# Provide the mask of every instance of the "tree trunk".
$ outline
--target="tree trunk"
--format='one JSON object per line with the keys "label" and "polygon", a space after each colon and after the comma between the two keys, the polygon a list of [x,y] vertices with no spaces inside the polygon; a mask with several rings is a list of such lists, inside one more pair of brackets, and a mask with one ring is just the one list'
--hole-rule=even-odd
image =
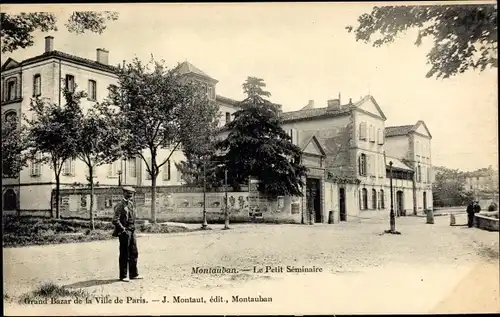
{"label": "tree trunk", "polygon": [[90,193],[90,209],[89,207],[90,213],[90,223],[92,232],[94,229],[95,231],[95,225],[93,209],[94,197],[94,192],[93,173],[93,168],[91,167],[89,167],[89,173]]}
{"label": "tree trunk", "polygon": [[156,223],[156,181],[157,175],[153,176],[152,175],[151,184],[151,221],[153,224]]}
{"label": "tree trunk", "polygon": [[[55,195],[56,203],[56,208],[55,215],[56,219],[59,219],[60,217],[60,176],[57,172],[55,176],[56,182],[56,191]],[[52,216],[53,218],[53,215]]]}

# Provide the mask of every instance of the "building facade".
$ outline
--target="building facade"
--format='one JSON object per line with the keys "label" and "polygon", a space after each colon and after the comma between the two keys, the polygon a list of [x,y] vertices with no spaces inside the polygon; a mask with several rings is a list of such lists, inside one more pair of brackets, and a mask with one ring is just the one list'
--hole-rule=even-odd
{"label": "building facade", "polygon": [[[118,83],[117,68],[109,64],[109,51],[100,48],[96,49],[96,59],[92,60],[65,53],[54,49],[54,38],[49,36],[45,38],[45,51],[40,55],[19,62],[9,58],[1,67],[1,114],[3,118],[17,118],[22,125],[21,114],[31,117],[30,106],[31,98],[47,98],[51,102],[60,104],[64,102],[63,89],[67,87],[74,90],[85,90],[89,97],[82,101],[82,107],[86,108],[106,98],[108,94],[108,87]],[[30,162],[16,177],[10,177],[7,171],[2,176],[2,209],[5,213],[18,212],[41,213],[46,214],[51,209],[51,193],[55,186],[55,176],[49,165]],[[100,186],[134,185],[147,186],[151,181],[145,165],[141,158],[127,160],[119,160],[113,163],[97,167],[95,171],[94,182]],[[209,98],[217,102],[220,109],[220,126],[231,120],[234,113],[238,109],[236,100],[216,95],[217,81],[186,61],[180,64],[180,71],[188,78],[202,83]],[[87,184],[87,167],[81,160],[67,160],[63,166],[60,180],[62,188],[80,186]],[[182,176],[175,166],[185,158],[181,150],[176,150],[161,170],[157,180],[157,185],[177,185],[182,183]],[[158,152],[158,161],[170,156],[171,149],[166,148]],[[146,157],[149,151],[145,151]]]}

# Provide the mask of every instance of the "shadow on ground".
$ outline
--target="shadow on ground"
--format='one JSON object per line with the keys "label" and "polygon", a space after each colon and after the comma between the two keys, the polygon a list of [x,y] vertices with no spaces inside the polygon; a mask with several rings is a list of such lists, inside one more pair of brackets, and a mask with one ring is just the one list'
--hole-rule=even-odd
{"label": "shadow on ground", "polygon": [[70,288],[85,288],[95,286],[105,285],[114,283],[119,281],[119,279],[113,279],[99,280],[93,279],[95,280],[82,281],[67,285],[65,285],[65,287]]}

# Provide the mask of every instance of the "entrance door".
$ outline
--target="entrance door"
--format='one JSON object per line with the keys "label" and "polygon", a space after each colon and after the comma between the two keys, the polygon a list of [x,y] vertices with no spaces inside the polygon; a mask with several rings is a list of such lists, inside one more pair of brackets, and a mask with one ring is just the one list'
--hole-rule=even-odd
{"label": "entrance door", "polygon": [[403,195],[403,191],[397,191],[396,196],[396,203],[397,215],[398,217],[402,215],[403,214],[404,206]]}
{"label": "entrance door", "polygon": [[339,188],[339,201],[340,217],[340,221],[346,221],[346,203],[345,188]]}
{"label": "entrance door", "polygon": [[306,182],[307,194],[308,194],[307,205],[307,209],[310,216],[312,210],[314,222],[319,223],[323,222],[321,210],[320,189],[320,179],[308,178]]}

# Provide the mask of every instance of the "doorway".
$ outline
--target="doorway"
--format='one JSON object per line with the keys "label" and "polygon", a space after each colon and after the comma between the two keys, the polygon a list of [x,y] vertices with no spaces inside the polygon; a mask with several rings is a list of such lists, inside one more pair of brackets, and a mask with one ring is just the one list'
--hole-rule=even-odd
{"label": "doorway", "polygon": [[345,188],[339,188],[339,203],[340,221],[346,221],[346,201]]}
{"label": "doorway", "polygon": [[[320,179],[311,178],[307,178],[306,182],[307,198],[307,206],[308,214],[313,217],[315,223],[323,223],[321,206],[320,187]],[[312,210],[312,215],[310,214]]]}
{"label": "doorway", "polygon": [[427,197],[426,192],[423,192],[423,208],[425,212],[427,209]]}
{"label": "doorway", "polygon": [[397,191],[396,196],[396,205],[397,215],[398,217],[402,215],[404,210],[404,206],[403,191]]}
{"label": "doorway", "polygon": [[17,209],[17,195],[15,191],[13,189],[9,188],[4,192],[3,197],[3,210],[8,211],[12,211]]}

